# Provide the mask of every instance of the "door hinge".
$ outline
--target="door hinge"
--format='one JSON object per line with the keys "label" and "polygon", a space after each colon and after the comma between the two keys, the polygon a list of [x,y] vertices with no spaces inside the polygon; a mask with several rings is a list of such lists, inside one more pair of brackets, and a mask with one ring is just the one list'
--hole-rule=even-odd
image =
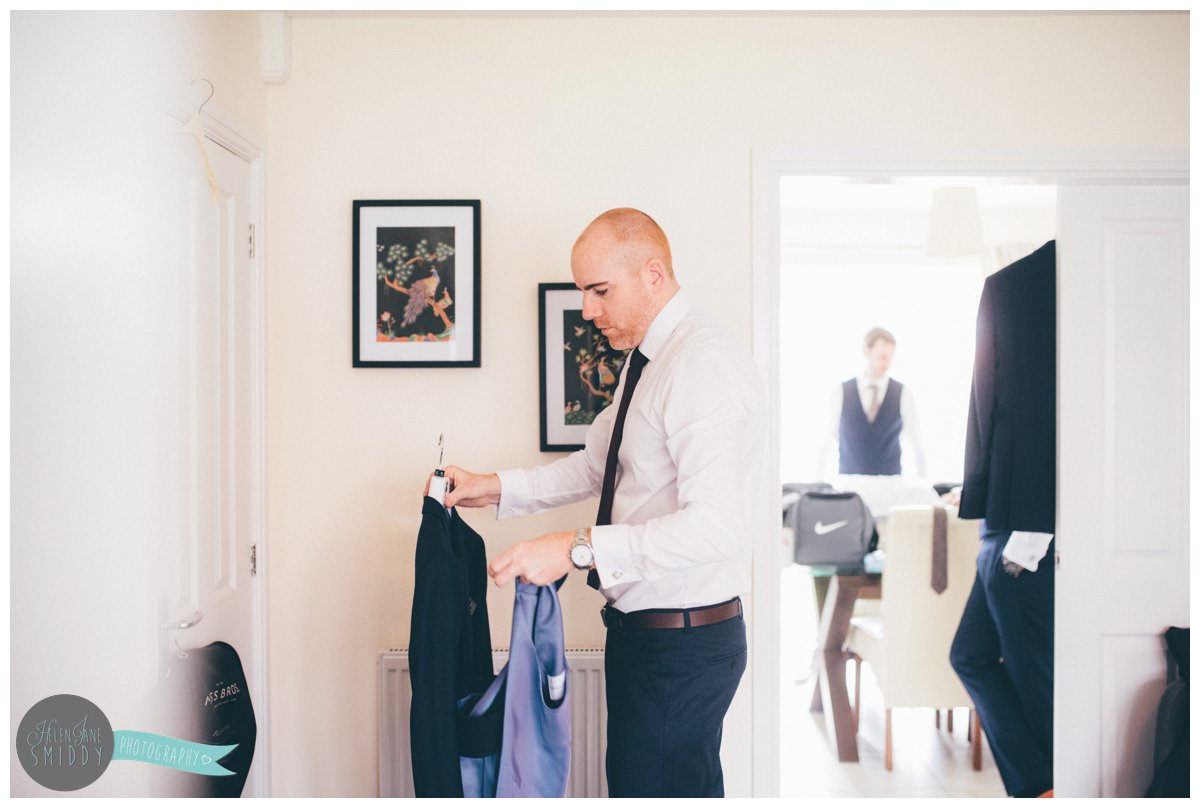
{"label": "door hinge", "polygon": [[251,546],[251,567],[250,572],[251,576],[256,576],[257,572],[257,545],[255,544]]}
{"label": "door hinge", "polygon": [[248,257],[252,259],[255,258],[255,226],[252,222],[249,226],[249,238],[248,240],[249,244]]}

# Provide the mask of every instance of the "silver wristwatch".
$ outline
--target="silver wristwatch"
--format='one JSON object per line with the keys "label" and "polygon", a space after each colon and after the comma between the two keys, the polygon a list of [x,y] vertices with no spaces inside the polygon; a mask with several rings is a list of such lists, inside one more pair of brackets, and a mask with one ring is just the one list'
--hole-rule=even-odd
{"label": "silver wristwatch", "polygon": [[594,554],[589,542],[589,528],[578,528],[575,533],[575,538],[569,549],[569,558],[575,568],[583,570],[592,568],[594,564]]}

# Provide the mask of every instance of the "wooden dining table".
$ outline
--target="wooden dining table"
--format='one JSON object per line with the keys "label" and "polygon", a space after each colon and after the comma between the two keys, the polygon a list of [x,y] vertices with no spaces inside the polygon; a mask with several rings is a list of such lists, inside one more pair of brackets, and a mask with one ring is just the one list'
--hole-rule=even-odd
{"label": "wooden dining table", "polygon": [[851,705],[846,682],[846,665],[848,657],[844,647],[856,601],[860,599],[878,599],[881,594],[881,574],[831,574],[828,590],[821,610],[817,649],[818,680],[813,694],[811,711],[823,711],[828,735],[836,746],[839,762],[858,762],[856,707]]}

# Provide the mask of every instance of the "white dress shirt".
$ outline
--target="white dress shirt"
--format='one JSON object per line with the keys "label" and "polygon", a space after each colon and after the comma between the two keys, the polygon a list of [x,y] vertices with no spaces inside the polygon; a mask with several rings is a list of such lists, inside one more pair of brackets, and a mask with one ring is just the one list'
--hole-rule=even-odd
{"label": "white dress shirt", "polygon": [[[611,525],[592,528],[592,545],[603,594],[616,609],[627,612],[650,608],[687,608],[724,602],[749,590],[750,579],[752,506],[759,500],[760,470],[765,454],[765,393],[752,357],[708,318],[690,307],[678,291],[652,322],[639,348],[649,361],[632,395],[620,448]],[[584,449],[540,467],[499,472],[501,484],[498,518],[522,515],[600,495],[612,428],[627,376],[624,370],[612,404],[600,413],[587,432]]]}
{"label": "white dress shirt", "polygon": [[[925,473],[925,456],[913,393],[908,385],[904,385],[900,397],[902,464],[905,473],[923,477]],[[843,406],[843,386],[839,383],[831,393],[826,440],[818,456],[817,469],[817,480],[826,480],[837,473],[837,462],[830,463],[830,459],[837,461],[840,447],[840,423]],[[856,379],[860,400],[864,413],[869,415],[872,397],[871,386],[878,385],[880,405],[886,396],[890,378],[886,375],[878,379],[873,379],[863,372]]]}

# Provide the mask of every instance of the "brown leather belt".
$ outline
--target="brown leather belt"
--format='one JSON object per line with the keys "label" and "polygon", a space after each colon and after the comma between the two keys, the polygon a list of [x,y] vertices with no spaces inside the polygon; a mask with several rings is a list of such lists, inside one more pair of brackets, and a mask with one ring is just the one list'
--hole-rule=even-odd
{"label": "brown leather belt", "polygon": [[733,599],[716,605],[686,609],[648,609],[626,614],[607,605],[601,609],[602,620],[607,628],[641,629],[680,629],[714,624],[737,617],[742,614],[742,605],[739,596]]}

